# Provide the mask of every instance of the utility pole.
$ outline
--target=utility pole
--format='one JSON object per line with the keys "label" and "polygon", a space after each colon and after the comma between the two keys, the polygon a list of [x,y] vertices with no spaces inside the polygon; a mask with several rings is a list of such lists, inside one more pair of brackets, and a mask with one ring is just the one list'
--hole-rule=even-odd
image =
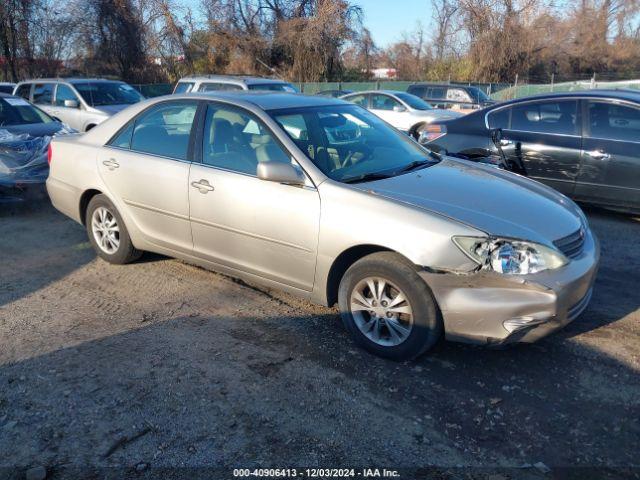
{"label": "utility pole", "polygon": [[515,100],[517,93],[518,79],[518,75],[516,72],[514,84],[513,97]]}
{"label": "utility pole", "polygon": [[554,81],[555,75],[553,72],[551,75],[551,92],[555,91],[554,90]]}

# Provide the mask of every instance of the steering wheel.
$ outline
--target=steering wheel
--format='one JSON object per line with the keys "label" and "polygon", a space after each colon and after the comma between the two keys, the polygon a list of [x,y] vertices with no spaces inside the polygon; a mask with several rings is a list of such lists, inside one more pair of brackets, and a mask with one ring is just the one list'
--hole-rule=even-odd
{"label": "steering wheel", "polygon": [[[351,151],[346,157],[341,164],[341,169],[349,165],[349,164],[354,165],[357,163],[365,161],[371,157],[373,153],[373,149],[367,145],[363,142],[359,142],[359,149],[355,151]],[[359,153],[362,154],[362,157],[354,161],[354,155]]]}

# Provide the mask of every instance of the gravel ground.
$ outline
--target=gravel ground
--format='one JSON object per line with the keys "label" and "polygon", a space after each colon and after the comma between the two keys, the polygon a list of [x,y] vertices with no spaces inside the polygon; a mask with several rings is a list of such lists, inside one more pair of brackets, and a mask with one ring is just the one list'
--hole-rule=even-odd
{"label": "gravel ground", "polygon": [[[353,346],[334,310],[315,306],[282,293],[259,288],[164,257],[148,254],[132,266],[112,266],[95,257],[83,229],[44,203],[0,214],[0,467],[0,478],[33,478],[80,478],[106,477],[156,478],[160,472],[219,479],[232,478],[232,467],[408,467],[404,478],[544,478],[564,471],[569,478],[638,478],[640,461],[640,219],[594,210],[587,211],[592,225],[602,243],[603,261],[589,309],[566,329],[534,345],[494,350],[444,342],[416,362],[400,364],[376,358]],[[599,473],[576,467],[600,467]],[[416,471],[433,465],[438,469]]]}

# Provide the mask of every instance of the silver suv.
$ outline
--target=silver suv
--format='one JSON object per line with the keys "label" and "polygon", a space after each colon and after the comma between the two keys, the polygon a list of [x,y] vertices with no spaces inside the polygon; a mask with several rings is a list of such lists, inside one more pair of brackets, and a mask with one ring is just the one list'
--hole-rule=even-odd
{"label": "silver suv", "polygon": [[173,94],[180,94],[193,92],[247,90],[276,91],[294,93],[298,93],[298,90],[291,84],[282,80],[238,75],[200,75],[198,76],[188,76],[179,80],[174,89]]}
{"label": "silver suv", "polygon": [[20,82],[15,88],[13,94],[25,98],[45,111],[78,131],[85,132],[104,121],[112,115],[132,104],[144,99],[142,95],[131,86],[124,82],[104,79],[70,78],[52,78],[48,79],[36,79]]}

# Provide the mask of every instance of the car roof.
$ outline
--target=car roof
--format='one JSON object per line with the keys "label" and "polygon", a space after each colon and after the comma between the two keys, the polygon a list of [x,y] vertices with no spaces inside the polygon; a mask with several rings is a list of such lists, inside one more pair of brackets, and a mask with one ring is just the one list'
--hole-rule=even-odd
{"label": "car roof", "polygon": [[180,79],[179,82],[194,81],[204,81],[209,80],[240,83],[244,83],[248,85],[253,84],[276,84],[289,83],[284,80],[254,76],[236,75],[189,75],[191,76],[186,76]]}
{"label": "car roof", "polygon": [[176,95],[170,97],[198,98],[211,100],[218,99],[227,101],[232,100],[236,100],[253,104],[263,110],[272,110],[305,107],[311,107],[337,105],[353,105],[348,102],[335,98],[310,95],[305,95],[294,93],[260,91],[215,91],[211,92],[199,92]]}
{"label": "car roof", "polygon": [[538,100],[573,97],[580,98],[611,98],[623,100],[628,100],[640,103],[640,90],[628,89],[591,89],[589,90],[582,90],[566,92],[559,92],[539,94],[505,101],[500,103],[500,106],[519,103],[525,101]]}
{"label": "car roof", "polygon": [[409,88],[416,86],[425,87],[436,87],[440,88],[442,87],[465,88],[479,88],[474,85],[463,84],[457,83],[441,83],[419,82],[410,84]]}
{"label": "car roof", "polygon": [[353,95],[362,94],[385,94],[392,95],[403,94],[407,94],[407,92],[399,90],[387,90],[381,89],[383,90],[373,90],[355,91],[348,94],[349,96]]}

